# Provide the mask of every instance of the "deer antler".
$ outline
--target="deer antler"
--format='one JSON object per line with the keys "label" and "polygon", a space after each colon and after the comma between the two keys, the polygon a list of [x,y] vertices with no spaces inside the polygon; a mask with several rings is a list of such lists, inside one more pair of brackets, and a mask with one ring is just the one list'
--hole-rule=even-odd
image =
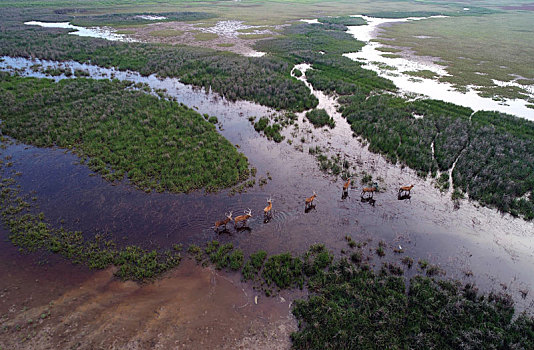
{"label": "deer antler", "polygon": [[231,219],[232,217],[233,211],[228,212],[230,213],[226,213],[226,217]]}
{"label": "deer antler", "polygon": [[251,216],[251,209],[249,208],[247,208],[248,212],[246,211],[244,211],[244,213]]}

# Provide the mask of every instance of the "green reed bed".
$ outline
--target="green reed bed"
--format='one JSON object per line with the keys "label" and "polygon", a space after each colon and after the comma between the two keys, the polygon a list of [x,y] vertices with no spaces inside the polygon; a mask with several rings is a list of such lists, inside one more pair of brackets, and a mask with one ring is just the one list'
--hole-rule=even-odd
{"label": "green reed bed", "polygon": [[180,104],[153,96],[138,90],[129,82],[84,79],[64,80],[56,83],[46,79],[22,78],[2,73],[0,77],[0,117],[3,121],[2,132],[22,142],[40,147],[50,147],[55,146],[70,149],[79,156],[90,168],[110,181],[127,179],[138,188],[148,191],[186,192],[203,188],[212,191],[232,186],[245,180],[249,175],[247,159],[216,131],[215,127],[196,112]]}

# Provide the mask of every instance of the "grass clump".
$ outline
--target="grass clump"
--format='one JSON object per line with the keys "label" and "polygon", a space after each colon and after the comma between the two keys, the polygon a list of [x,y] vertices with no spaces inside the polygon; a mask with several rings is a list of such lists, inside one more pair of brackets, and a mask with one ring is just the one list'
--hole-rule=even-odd
{"label": "grass clump", "polygon": [[292,286],[298,286],[302,289],[303,283],[302,269],[303,263],[299,257],[294,257],[289,253],[281,253],[283,254],[273,255],[268,258],[262,272],[262,276],[268,286],[274,285],[281,289],[286,289]]}
{"label": "grass clump", "polygon": [[254,129],[258,132],[263,132],[268,139],[273,140],[278,143],[283,141],[284,137],[279,133],[282,129],[281,125],[276,123],[269,126],[269,119],[266,117],[261,117],[258,122],[254,122]]}
{"label": "grass clump", "polygon": [[266,252],[262,250],[257,252],[250,255],[249,260],[245,263],[242,272],[244,281],[250,280],[254,280],[258,275],[260,271],[267,256]]}
{"label": "grass clump", "polygon": [[316,127],[322,127],[326,125],[327,125],[331,128],[335,128],[335,122],[332,117],[329,116],[327,112],[323,109],[315,109],[306,113],[306,118]]}

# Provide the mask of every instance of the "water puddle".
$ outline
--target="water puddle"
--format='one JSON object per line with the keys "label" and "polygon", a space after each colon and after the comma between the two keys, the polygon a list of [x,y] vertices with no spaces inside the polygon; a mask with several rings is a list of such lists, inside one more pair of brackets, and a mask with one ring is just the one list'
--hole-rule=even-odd
{"label": "water puddle", "polygon": [[[375,71],[378,75],[391,80],[402,92],[413,93],[427,96],[431,98],[445,101],[471,108],[476,111],[481,110],[493,110],[510,114],[534,121],[534,110],[527,107],[528,102],[522,99],[505,99],[500,102],[487,97],[483,97],[478,94],[475,86],[468,86],[466,92],[461,92],[455,89],[450,83],[440,82],[435,79],[411,75],[406,72],[413,72],[430,71],[438,77],[449,75],[443,67],[433,62],[437,58],[416,56],[410,59],[384,55],[387,54],[379,49],[385,46],[373,40],[377,38],[380,27],[387,24],[407,22],[421,20],[445,20],[446,16],[417,17],[397,19],[376,18],[365,16],[354,16],[363,18],[367,21],[367,25],[355,26],[350,26],[348,32],[356,39],[367,43],[359,52],[349,53],[343,55],[353,60],[363,62],[363,67]],[[534,98],[533,87],[527,87],[531,98]],[[504,86],[519,86],[511,83]],[[524,88],[523,84],[519,87]]]}
{"label": "water puddle", "polygon": [[[443,196],[429,180],[418,178],[412,170],[388,163],[382,156],[371,153],[362,141],[353,137],[350,127],[337,111],[335,99],[315,90],[306,80],[307,65],[296,66],[304,73],[300,78],[319,99],[319,106],[326,109],[336,122],[336,128],[316,129],[300,114],[296,125],[284,129],[285,141],[277,144],[257,134],[247,117],[274,116],[274,110],[248,102],[230,102],[211,92],[184,85],[177,79],[160,79],[154,76],[144,77],[134,72],[124,72],[71,62],[57,62],[4,57],[0,69],[15,71],[24,76],[44,77],[44,73],[31,69],[35,65],[86,70],[95,79],[124,79],[147,84],[154,89],[166,89],[169,95],[200,112],[217,116],[220,122],[219,132],[242,151],[258,171],[257,177],[272,177],[263,187],[257,185],[242,194],[230,196],[228,191],[212,194],[197,192],[189,194],[145,193],[134,189],[124,183],[112,185],[77,162],[77,156],[60,149],[43,149],[12,144],[3,154],[12,156],[13,168],[23,174],[18,178],[24,191],[37,191],[40,206],[53,223],[93,234],[97,232],[111,232],[119,242],[140,244],[147,247],[168,246],[174,243],[201,244],[212,239],[231,243],[249,253],[262,248],[272,253],[281,251],[303,252],[311,244],[319,242],[339,253],[341,249],[347,249],[345,234],[357,239],[383,240],[389,244],[386,259],[394,259],[393,248],[402,245],[404,254],[441,264],[451,277],[464,277],[464,273],[472,272],[474,281],[484,290],[498,289],[498,283],[505,283],[519,304],[528,302],[520,298],[517,290],[534,285],[534,276],[529,272],[534,264],[534,225],[463,200],[456,211],[449,196]],[[316,145],[349,161],[357,177],[355,186],[346,199],[341,199],[342,181],[320,171],[314,157],[307,152]],[[228,231],[216,234],[211,227],[216,220],[221,220],[227,211],[241,214],[246,208],[251,208],[253,216],[250,220],[248,229],[236,230],[230,224]],[[381,192],[374,195],[374,205],[360,199],[362,170],[380,182]],[[397,200],[398,187],[415,184],[410,200]],[[272,195],[274,218],[266,224],[263,219],[262,211]],[[305,211],[304,201],[314,190],[319,195],[315,210]],[[67,78],[59,75],[55,80]]]}

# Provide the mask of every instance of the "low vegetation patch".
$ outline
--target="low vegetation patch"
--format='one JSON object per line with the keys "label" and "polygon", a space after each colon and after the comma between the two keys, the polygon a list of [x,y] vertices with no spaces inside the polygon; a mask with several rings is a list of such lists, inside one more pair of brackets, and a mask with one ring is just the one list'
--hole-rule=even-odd
{"label": "low vegetation patch", "polygon": [[266,33],[262,33],[260,34],[241,34],[237,36],[241,39],[248,40],[256,40],[269,38],[273,36],[272,34]]}
{"label": "low vegetation patch", "polygon": [[171,29],[166,29],[162,30],[156,30],[149,32],[150,37],[151,36],[158,37],[171,37],[182,36],[184,33],[184,31],[177,30]]}
{"label": "low vegetation patch", "polygon": [[331,128],[335,128],[335,122],[332,117],[330,117],[326,111],[327,110],[321,109],[315,109],[306,113],[306,118],[316,127],[322,127],[326,125],[327,125]]}
{"label": "low vegetation patch", "polygon": [[[362,136],[369,141],[369,150],[383,154],[393,163],[401,162],[418,171],[420,176],[437,176],[438,170],[443,173],[436,183],[444,191],[449,189],[448,172],[457,159],[452,178],[454,187],[486,205],[495,207],[502,211],[530,220],[534,219],[534,198],[529,191],[534,187],[534,122],[500,113],[481,111],[474,113],[471,109],[435,100],[418,100],[410,102],[404,99],[383,94],[369,97],[365,95],[355,95],[341,99],[343,115],[351,125],[355,134]],[[414,115],[424,116],[414,119]],[[432,155],[432,143],[435,147]]]}
{"label": "low vegetation patch", "polygon": [[255,130],[259,132],[263,132],[268,139],[273,140],[278,143],[283,141],[284,137],[279,133],[282,129],[281,125],[277,123],[270,124],[269,118],[265,117],[261,117],[258,122],[255,122],[254,125]]}
{"label": "low vegetation patch", "polygon": [[[159,22],[178,21],[184,22],[187,21],[196,21],[210,19],[216,17],[215,14],[203,12],[165,12],[161,13],[122,13],[99,15],[81,15],[77,14],[73,17],[72,22],[74,25],[85,26],[123,26],[147,24]],[[71,14],[68,10],[64,13]]]}
{"label": "low vegetation patch", "polygon": [[[418,261],[422,270],[426,271],[426,276],[416,275],[408,281],[404,278],[404,270],[412,267],[413,259],[405,256],[398,263],[386,262],[376,271],[364,262],[372,258],[363,256],[363,251],[359,249],[353,252],[350,260],[344,257],[334,261],[333,254],[320,244],[313,244],[307,252],[299,256],[285,253],[268,256],[264,250],[251,255],[242,270],[244,280],[250,280],[268,296],[274,295],[276,290],[306,286],[311,294],[307,299],[297,300],[292,311],[299,322],[299,330],[291,335],[294,349],[402,349],[406,348],[425,349],[456,349],[460,348],[483,349],[495,348],[520,349],[531,349],[534,345],[534,318],[526,313],[515,315],[513,303],[509,295],[493,293],[487,295],[479,294],[475,286],[457,281],[438,278],[442,273],[440,268],[423,260]],[[218,243],[207,244],[206,254],[220,251],[225,246]],[[377,248],[386,249],[386,243],[381,241]],[[347,243],[354,242],[351,237],[346,236]],[[367,244],[355,243],[354,247]]]}

